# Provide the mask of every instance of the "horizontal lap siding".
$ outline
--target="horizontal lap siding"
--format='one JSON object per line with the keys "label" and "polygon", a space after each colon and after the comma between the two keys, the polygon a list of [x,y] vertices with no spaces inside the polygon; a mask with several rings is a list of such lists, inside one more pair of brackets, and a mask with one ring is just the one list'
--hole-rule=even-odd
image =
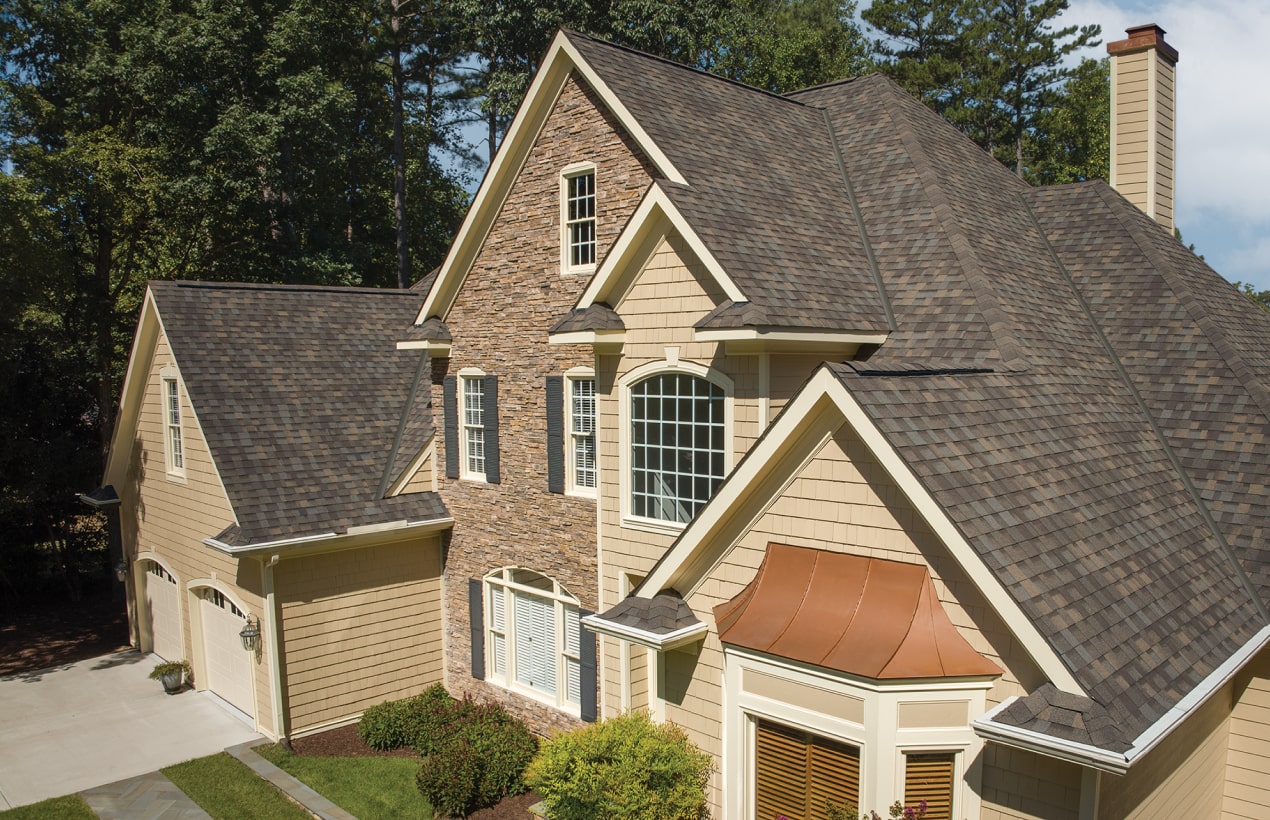
{"label": "horizontal lap siding", "polygon": [[984,750],[981,820],[1078,820],[1081,794],[1082,769],[1074,764],[1056,760],[1029,752],[989,743]]}
{"label": "horizontal lap siding", "polygon": [[352,717],[374,704],[417,694],[442,676],[440,544],[435,536],[423,539],[286,560],[275,569],[276,589],[282,613],[282,637],[286,655],[285,684],[293,733]]}
{"label": "horizontal lap siding", "polygon": [[1270,651],[1263,651],[1236,683],[1237,700],[1233,707],[1229,728],[1222,813],[1223,818],[1257,820],[1270,816]]}

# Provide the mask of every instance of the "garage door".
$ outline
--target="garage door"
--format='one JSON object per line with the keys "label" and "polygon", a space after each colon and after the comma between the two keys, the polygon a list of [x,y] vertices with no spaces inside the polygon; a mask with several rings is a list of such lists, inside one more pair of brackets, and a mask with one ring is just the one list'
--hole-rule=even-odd
{"label": "garage door", "polygon": [[239,633],[245,623],[245,614],[219,591],[212,588],[204,588],[199,591],[207,688],[250,716],[254,716],[254,706],[251,675],[253,654],[243,648]]}
{"label": "garage door", "polygon": [[173,576],[161,565],[153,561],[146,561],[145,590],[153,652],[164,660],[178,661],[183,658],[179,612],[178,586]]}

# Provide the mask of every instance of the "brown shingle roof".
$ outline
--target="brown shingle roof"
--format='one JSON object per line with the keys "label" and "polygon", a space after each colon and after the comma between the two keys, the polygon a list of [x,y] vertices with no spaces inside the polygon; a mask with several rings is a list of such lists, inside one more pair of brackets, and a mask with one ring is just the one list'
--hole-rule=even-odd
{"label": "brown shingle roof", "polygon": [[416,316],[423,294],[409,291],[152,281],[150,286],[177,364],[238,522],[220,536],[233,546],[346,530],[350,527],[401,520],[424,521],[449,515],[435,492],[383,499],[381,486],[398,451],[414,455],[431,434],[431,418],[426,412],[426,389],[414,389],[424,366],[420,351],[396,351],[395,340]]}

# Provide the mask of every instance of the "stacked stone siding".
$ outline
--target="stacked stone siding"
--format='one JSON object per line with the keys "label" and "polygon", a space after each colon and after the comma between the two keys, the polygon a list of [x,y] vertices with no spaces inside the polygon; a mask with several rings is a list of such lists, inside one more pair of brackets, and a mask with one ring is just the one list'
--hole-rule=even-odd
{"label": "stacked stone siding", "polygon": [[541,732],[549,733],[578,723],[558,710],[472,677],[468,582],[504,565],[521,565],[556,579],[589,611],[598,607],[595,501],[548,492],[544,379],[594,362],[588,346],[548,346],[548,329],[576,303],[588,277],[561,274],[560,173],[571,164],[588,161],[596,165],[598,257],[601,261],[649,186],[651,165],[589,89],[571,78],[566,83],[447,316],[443,317],[454,338],[450,360],[434,368],[432,401],[438,430],[443,422],[441,377],[471,366],[498,378],[501,484],[444,478],[445,437],[437,436],[441,495],[456,521],[445,567],[446,685],[454,695],[499,700]]}

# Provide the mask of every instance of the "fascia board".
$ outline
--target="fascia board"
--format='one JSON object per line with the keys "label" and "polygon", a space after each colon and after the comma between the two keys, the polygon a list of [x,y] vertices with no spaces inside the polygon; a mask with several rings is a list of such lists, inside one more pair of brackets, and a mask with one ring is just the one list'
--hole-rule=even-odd
{"label": "fascia board", "polygon": [[147,287],[132,344],[121,392],[121,396],[102,484],[121,487],[132,452],[135,428],[143,400],[148,373],[162,329],[161,319],[151,290]]}
{"label": "fascia board", "polygon": [[994,722],[994,717],[1017,700],[1018,696],[1012,696],[982,716],[971,721],[972,730],[981,738],[1048,757],[1067,761],[1086,767],[1122,776],[1128,771],[1130,763],[1125,754],[1113,752],[1089,745],[1054,737],[1030,730]]}
{"label": "fascia board", "polygon": [[557,33],[525,96],[477,192],[438,275],[416,318],[416,325],[434,315],[445,319],[486,236],[495,223],[505,201],[558,97],[570,72],[575,71],[587,82],[664,178],[686,185],[683,177],[631,113],[575,48],[564,31]]}
{"label": "fascia board", "polygon": [[859,333],[820,331],[768,330],[757,328],[737,328],[735,329],[699,329],[694,331],[694,339],[703,342],[738,342],[761,341],[802,343],[810,345],[835,345],[852,346],[870,344],[883,344],[890,334],[882,333]]}
{"label": "fascia board", "polygon": [[1076,694],[1087,695],[1083,688],[989,568],[982,561],[940,505],[932,497],[841,381],[826,367],[822,366],[774,421],[716,495],[694,519],[637,590],[638,594],[673,586],[678,589],[691,588],[696,580],[678,577],[682,569],[694,564],[695,553],[716,540],[710,536],[723,526],[738,498],[810,424],[823,422],[816,406],[827,398],[924,520],[1039,668],[1059,689]]}
{"label": "fascia board", "polygon": [[583,617],[582,622],[590,631],[633,643],[659,651],[668,651],[696,641],[703,637],[708,630],[708,625],[702,622],[667,633],[655,633],[609,621],[598,615]]}
{"label": "fascia board", "polygon": [[237,557],[251,556],[278,555],[282,558],[357,548],[407,539],[414,536],[442,531],[453,526],[454,518],[448,517],[413,522],[405,521],[391,522],[381,526],[372,525],[344,533],[327,532],[313,535],[282,539],[242,546],[233,546],[220,541],[213,537],[204,538],[202,544],[224,554]]}
{"label": "fascia board", "polygon": [[448,341],[422,340],[396,341],[395,346],[397,350],[420,350],[428,352],[434,358],[449,358],[452,343]]}
{"label": "fascia board", "polygon": [[659,185],[655,182],[648,190],[607,256],[575,306],[580,310],[601,301],[614,306],[623,294],[613,292],[626,279],[623,275],[631,264],[641,260],[637,259],[650,236],[663,236],[673,231],[678,233],[727,297],[736,302],[745,302],[747,298],[731,279],[721,265]]}

